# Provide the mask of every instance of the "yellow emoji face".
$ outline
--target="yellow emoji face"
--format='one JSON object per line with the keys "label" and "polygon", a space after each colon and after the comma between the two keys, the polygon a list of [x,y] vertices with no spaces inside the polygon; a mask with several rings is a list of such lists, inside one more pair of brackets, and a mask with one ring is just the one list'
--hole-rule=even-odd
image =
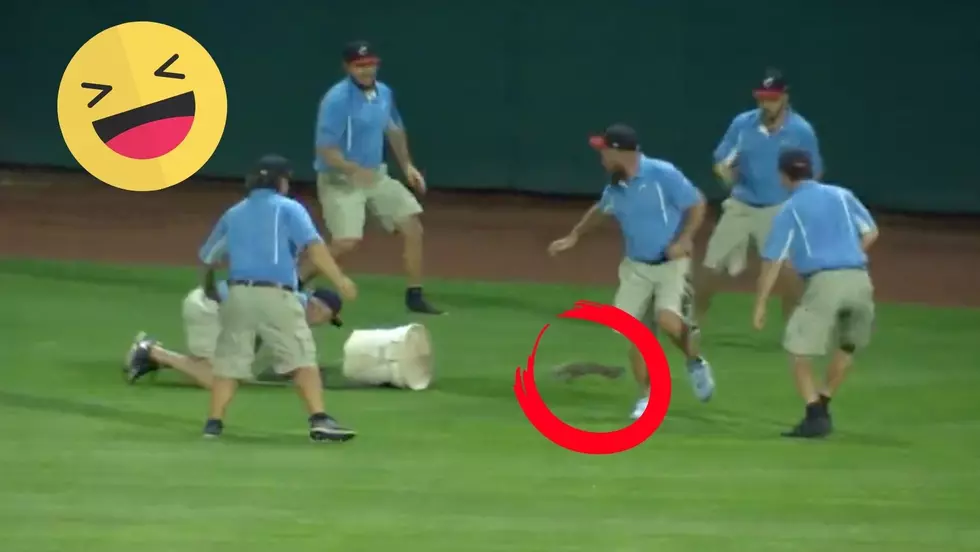
{"label": "yellow emoji face", "polygon": [[212,156],[223,134],[227,113],[227,98],[223,79],[212,57],[195,39],[175,28],[155,22],[129,22],[104,30],[86,42],[74,55],[63,74],[58,93],[58,118],[63,137],[72,155],[87,172],[110,186],[130,191],[156,191],[178,184],[196,173]]}

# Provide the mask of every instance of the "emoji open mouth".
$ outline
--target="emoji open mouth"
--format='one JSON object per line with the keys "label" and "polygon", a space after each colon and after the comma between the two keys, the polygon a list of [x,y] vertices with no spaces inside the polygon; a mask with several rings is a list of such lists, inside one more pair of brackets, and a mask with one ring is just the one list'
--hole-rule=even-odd
{"label": "emoji open mouth", "polygon": [[100,139],[111,149],[118,154],[131,159],[152,159],[165,155],[180,145],[188,134],[193,124],[196,106],[193,91],[179,95],[107,117],[93,122],[93,126]]}

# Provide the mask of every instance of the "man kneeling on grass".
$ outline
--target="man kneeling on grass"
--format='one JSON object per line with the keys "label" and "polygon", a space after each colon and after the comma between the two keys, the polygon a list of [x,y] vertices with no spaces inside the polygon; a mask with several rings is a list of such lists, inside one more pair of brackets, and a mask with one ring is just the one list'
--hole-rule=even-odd
{"label": "man kneeling on grass", "polygon": [[[126,378],[132,384],[141,378],[162,368],[170,368],[188,377],[198,386],[209,389],[213,380],[212,363],[218,337],[221,330],[219,315],[220,302],[226,298],[228,293],[228,282],[220,281],[216,286],[219,302],[208,298],[203,288],[199,287],[191,291],[183,300],[182,313],[188,353],[183,354],[166,349],[156,340],[142,332],[138,333],[125,358]],[[319,288],[311,292],[300,292],[295,295],[305,310],[307,321],[310,326],[328,323],[338,327],[343,323],[338,317],[342,307],[342,300],[338,294],[326,288]],[[273,368],[271,351],[257,343],[253,366],[253,382],[262,380]]]}

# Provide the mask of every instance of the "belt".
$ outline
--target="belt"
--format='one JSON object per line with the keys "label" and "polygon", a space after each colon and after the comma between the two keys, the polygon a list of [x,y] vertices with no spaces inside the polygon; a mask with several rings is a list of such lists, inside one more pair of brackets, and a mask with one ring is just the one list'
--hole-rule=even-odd
{"label": "belt", "polygon": [[666,263],[670,260],[666,256],[662,256],[658,258],[653,260],[646,260],[634,259],[634,261],[642,264],[652,266],[656,266],[661,265]]}
{"label": "belt", "polygon": [[801,277],[805,280],[808,280],[814,276],[818,274],[827,272],[844,271],[867,271],[867,265],[857,265],[855,266],[848,266],[825,268],[814,271],[804,275]]}
{"label": "belt", "polygon": [[736,200],[751,208],[762,209],[768,208],[781,205],[780,203],[772,204],[762,204],[750,202],[736,198]]}
{"label": "belt", "polygon": [[259,280],[229,280],[229,286],[242,286],[251,287],[274,288],[286,291],[296,292],[296,287],[294,286],[282,284],[276,282]]}

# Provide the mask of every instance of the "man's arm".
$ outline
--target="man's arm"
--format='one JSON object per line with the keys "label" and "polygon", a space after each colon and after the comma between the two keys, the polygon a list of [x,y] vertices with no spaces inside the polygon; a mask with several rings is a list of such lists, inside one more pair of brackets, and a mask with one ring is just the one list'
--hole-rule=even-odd
{"label": "man's arm", "polygon": [[589,208],[570,232],[569,235],[577,239],[599,226],[610,214],[611,205],[606,193],[604,193],[602,199]]}
{"label": "man's arm", "polygon": [[405,126],[402,118],[392,98],[391,112],[391,116],[386,129],[386,136],[389,144],[400,166],[403,170],[413,164],[410,154]]}
{"label": "man's arm", "polygon": [[756,308],[764,308],[776,282],[782,265],[789,257],[792,245],[795,238],[794,221],[790,210],[784,206],[776,216],[761,253],[762,261],[762,267],[757,281],[756,302]]}
{"label": "man's arm", "polygon": [[664,181],[668,199],[679,209],[685,213],[681,229],[676,239],[677,242],[692,242],[703,223],[706,213],[706,202],[703,195],[680,170],[674,169]]}
{"label": "man's arm", "polygon": [[816,180],[822,180],[824,173],[824,164],[819,146],[819,142],[814,129],[808,123],[801,138],[801,148],[808,152],[811,158],[814,176]]}
{"label": "man's arm", "polygon": [[222,264],[227,254],[226,244],[227,236],[227,225],[225,215],[222,215],[209,236],[199,250],[198,255],[200,260],[204,266],[204,271],[202,277],[202,286],[206,296],[215,301],[219,301],[216,283],[215,272],[218,266]]}
{"label": "man's arm", "polygon": [[866,253],[879,237],[879,231],[876,222],[866,207],[853,193],[846,191],[845,200],[850,215],[861,237],[861,242],[862,248]]}
{"label": "man's arm", "polygon": [[301,253],[302,258],[310,264],[339,288],[343,287],[346,278],[327,248],[322,238],[319,234],[309,214],[301,204],[293,202],[286,218],[287,226],[291,241]]}
{"label": "man's arm", "polygon": [[346,111],[346,105],[343,99],[328,93],[321,102],[317,118],[316,137],[315,142],[317,153],[326,165],[350,175],[359,169],[358,165],[347,160],[344,155],[348,148],[344,138],[349,141],[351,137],[348,117]]}
{"label": "man's arm", "polygon": [[713,155],[714,164],[713,167],[714,172],[726,185],[731,186],[734,182],[735,177],[734,172],[734,167],[738,158],[739,152],[741,145],[741,131],[738,116],[732,120],[732,121],[721,140],[714,150]]}

